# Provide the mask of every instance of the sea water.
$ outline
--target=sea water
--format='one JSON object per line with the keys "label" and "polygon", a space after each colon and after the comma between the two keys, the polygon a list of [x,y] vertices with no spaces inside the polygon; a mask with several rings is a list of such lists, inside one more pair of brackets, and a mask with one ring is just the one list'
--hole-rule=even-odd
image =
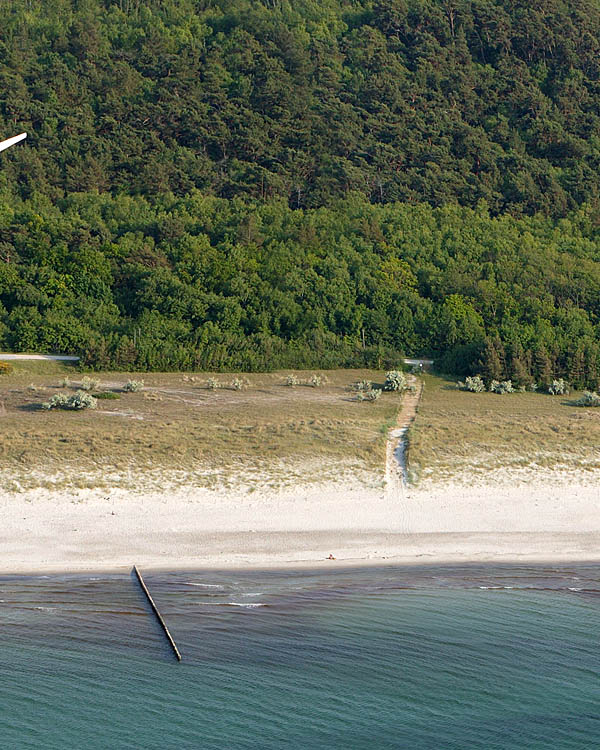
{"label": "sea water", "polygon": [[479,749],[575,750],[600,747],[600,568],[592,566],[550,567],[373,568],[360,570],[336,569],[333,561],[329,570],[305,572],[205,572],[145,574],[146,581],[182,653],[183,662],[176,662],[132,575],[20,577],[0,578],[0,747],[57,749],[133,748],[272,749]]}

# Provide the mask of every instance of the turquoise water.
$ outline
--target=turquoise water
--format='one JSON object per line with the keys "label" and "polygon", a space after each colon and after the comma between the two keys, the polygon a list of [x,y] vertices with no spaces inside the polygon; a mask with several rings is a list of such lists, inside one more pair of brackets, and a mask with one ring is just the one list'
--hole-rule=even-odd
{"label": "turquoise water", "polygon": [[580,566],[568,568],[461,568],[379,569],[301,573],[208,573],[146,574],[146,579],[184,656],[180,665],[174,659],[132,576],[0,578],[0,745],[4,748],[109,748],[330,749],[383,750],[387,748],[426,749],[584,749],[600,746],[600,567]]}

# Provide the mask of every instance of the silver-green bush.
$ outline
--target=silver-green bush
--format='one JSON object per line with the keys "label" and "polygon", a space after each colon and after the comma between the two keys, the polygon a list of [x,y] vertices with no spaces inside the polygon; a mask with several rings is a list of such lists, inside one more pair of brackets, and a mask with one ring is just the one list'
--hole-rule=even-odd
{"label": "silver-green bush", "polygon": [[371,381],[365,380],[357,381],[355,383],[351,384],[350,388],[355,391],[362,392],[371,390],[373,386]]}
{"label": "silver-green bush", "polygon": [[322,385],[323,383],[323,378],[322,376],[314,373],[308,381],[308,384],[313,387],[318,387]]}
{"label": "silver-green bush", "polygon": [[142,390],[144,386],[144,381],[142,380],[139,381],[135,380],[129,380],[124,387],[125,392],[137,392]]}
{"label": "silver-green bush", "polygon": [[569,394],[570,390],[568,383],[564,379],[560,378],[561,379],[555,379],[548,387],[548,392],[552,395],[565,395]]}
{"label": "silver-green bush", "polygon": [[59,408],[64,409],[69,408],[67,405],[71,397],[66,394],[58,393],[52,396],[49,401],[42,403],[42,408],[47,410],[55,408]]}
{"label": "silver-green bush", "polygon": [[292,374],[291,374],[286,377],[285,381],[285,385],[292,387],[299,385],[300,382],[296,375]]}
{"label": "silver-green bush", "polygon": [[595,392],[585,391],[581,397],[576,401],[575,400],[575,405],[583,407],[600,407],[600,395]]}
{"label": "silver-green bush", "polygon": [[69,395],[61,393],[54,394],[49,401],[42,404],[42,408],[48,410],[56,408],[67,410],[72,410],[95,409],[97,406],[97,399],[87,392],[79,390],[75,394]]}
{"label": "silver-green bush", "polygon": [[501,394],[514,393],[515,391],[511,380],[507,380],[503,381],[492,380],[490,386],[489,390],[494,393]]}
{"label": "silver-green bush", "polygon": [[381,394],[381,389],[375,389],[371,388],[371,389],[357,392],[356,400],[361,401],[368,401],[373,402],[380,398]]}
{"label": "silver-green bush", "polygon": [[403,372],[395,370],[386,373],[386,377],[383,390],[401,392],[407,389],[407,379]]}
{"label": "silver-green bush", "polygon": [[206,385],[207,389],[211,390],[215,390],[221,387],[220,383],[217,379],[213,378],[208,378],[206,382]]}
{"label": "silver-green bush", "polygon": [[467,391],[477,393],[483,392],[486,390],[485,383],[479,375],[474,376],[470,376],[466,377],[465,381],[457,383],[458,388]]}
{"label": "silver-green bush", "polygon": [[81,390],[87,391],[96,390],[100,384],[100,382],[98,379],[87,377],[89,376],[83,376],[81,383]]}

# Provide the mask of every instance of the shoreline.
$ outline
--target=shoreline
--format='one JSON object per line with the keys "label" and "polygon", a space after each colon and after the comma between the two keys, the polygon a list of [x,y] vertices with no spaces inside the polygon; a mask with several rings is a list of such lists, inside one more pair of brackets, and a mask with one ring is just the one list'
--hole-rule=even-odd
{"label": "shoreline", "polygon": [[577,535],[568,535],[587,537],[594,550],[582,550],[580,556],[573,556],[572,550],[556,553],[552,558],[537,552],[531,554],[514,552],[484,555],[477,559],[461,554],[452,557],[441,554],[419,554],[412,556],[352,557],[329,560],[325,558],[285,560],[281,559],[244,562],[231,561],[224,563],[208,562],[202,564],[189,560],[172,561],[168,564],[146,563],[136,560],[129,563],[83,564],[66,568],[60,564],[48,565],[38,568],[22,567],[12,570],[0,569],[0,580],[18,577],[28,578],[61,576],[114,575],[133,574],[134,562],[146,573],[198,573],[205,574],[223,572],[263,573],[276,572],[298,572],[333,573],[337,570],[347,572],[374,568],[385,569],[440,569],[504,567],[509,568],[528,568],[563,567],[571,565],[600,566],[600,532],[584,533]]}

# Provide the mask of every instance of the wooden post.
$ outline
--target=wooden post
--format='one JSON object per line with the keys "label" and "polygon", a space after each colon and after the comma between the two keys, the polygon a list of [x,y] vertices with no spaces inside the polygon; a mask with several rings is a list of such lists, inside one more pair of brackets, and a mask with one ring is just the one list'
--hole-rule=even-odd
{"label": "wooden post", "polygon": [[142,588],[158,621],[162,628],[173,650],[178,661],[183,660],[177,646],[166,624],[151,595],[145,583],[141,574],[136,565],[134,565],[133,569]]}

